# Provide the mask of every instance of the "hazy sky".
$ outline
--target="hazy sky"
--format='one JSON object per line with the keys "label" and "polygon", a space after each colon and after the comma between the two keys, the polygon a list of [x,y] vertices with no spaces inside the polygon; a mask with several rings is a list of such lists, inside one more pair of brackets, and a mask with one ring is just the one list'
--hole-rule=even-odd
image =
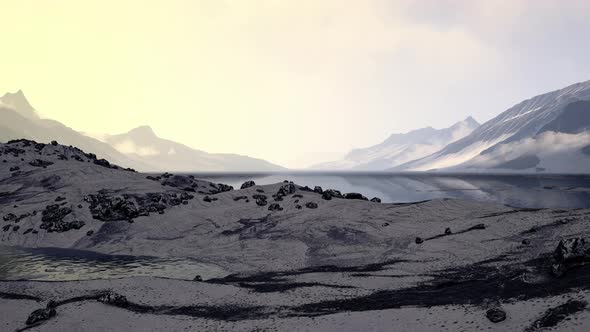
{"label": "hazy sky", "polygon": [[232,152],[258,157],[293,168],[341,157],[348,149],[376,144],[391,134],[427,126],[444,127],[471,115],[483,123],[520,100],[590,78],[590,1],[579,0],[532,1],[356,0],[140,0],[136,1],[116,0],[85,1],[75,0],[0,0],[0,92],[23,90],[37,111],[83,132],[117,134],[147,123],[160,135],[209,152]]}

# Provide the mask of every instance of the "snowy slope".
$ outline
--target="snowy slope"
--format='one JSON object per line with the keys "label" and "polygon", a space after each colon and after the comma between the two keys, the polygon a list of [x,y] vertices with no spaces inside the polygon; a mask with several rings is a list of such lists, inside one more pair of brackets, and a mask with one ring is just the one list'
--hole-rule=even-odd
{"label": "snowy slope", "polygon": [[343,160],[319,164],[310,167],[315,169],[362,170],[382,170],[414,160],[431,154],[439,150],[448,144],[466,136],[480,125],[471,117],[468,118],[455,124],[449,128],[441,129],[435,129],[431,127],[419,129],[403,134],[393,134],[382,143],[366,148],[353,150],[345,156]]}
{"label": "snowy slope", "polygon": [[392,169],[409,171],[448,170],[509,170],[528,171],[579,172],[589,169],[590,161],[584,148],[590,144],[586,133],[590,127],[590,104],[586,103],[590,98],[590,81],[579,83],[523,101],[502,113],[495,118],[483,124],[469,135],[424,158],[401,165]]}

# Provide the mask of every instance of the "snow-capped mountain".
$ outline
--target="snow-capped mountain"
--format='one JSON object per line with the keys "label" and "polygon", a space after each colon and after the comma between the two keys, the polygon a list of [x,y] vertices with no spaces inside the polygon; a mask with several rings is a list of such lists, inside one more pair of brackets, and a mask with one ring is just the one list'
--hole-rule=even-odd
{"label": "snow-capped mountain", "polygon": [[436,129],[429,127],[415,130],[402,134],[393,134],[381,143],[367,148],[355,149],[348,153],[342,160],[314,165],[310,168],[316,169],[335,170],[382,170],[430,155],[444,147],[448,144],[468,135],[480,125],[475,119],[469,117],[464,120],[459,122],[448,128],[440,129]]}
{"label": "snow-capped mountain", "polygon": [[41,119],[26,98],[21,90],[15,93],[8,93],[0,98],[0,141],[6,142],[13,139],[26,138],[46,143],[55,140],[62,144],[76,146],[86,151],[91,151],[101,158],[105,158],[118,165],[125,167],[129,167],[142,171],[272,171],[284,169],[263,160],[232,154],[212,154],[202,151],[195,150],[178,143],[158,138],[149,127],[141,127],[122,135],[108,136],[102,141],[76,131],[55,120]]}
{"label": "snow-capped mountain", "polygon": [[482,125],[467,136],[424,158],[401,165],[391,170],[418,171],[436,170],[455,171],[535,171],[575,173],[580,172],[587,173],[590,167],[590,80],[528,99],[514,106]]}
{"label": "snow-capped mountain", "polygon": [[141,126],[123,134],[105,136],[104,140],[120,152],[133,159],[145,162],[152,166],[152,170],[164,171],[168,170],[190,172],[190,171],[231,172],[273,171],[284,170],[283,168],[263,160],[235,154],[208,153],[200,150],[193,149],[185,145],[158,137],[150,126]]}

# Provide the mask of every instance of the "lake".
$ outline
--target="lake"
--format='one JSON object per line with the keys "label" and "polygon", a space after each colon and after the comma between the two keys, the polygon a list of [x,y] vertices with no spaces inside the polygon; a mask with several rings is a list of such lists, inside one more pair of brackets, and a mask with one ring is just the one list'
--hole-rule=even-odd
{"label": "lake", "polygon": [[222,277],[228,274],[219,267],[211,264],[207,264],[184,258],[162,258],[146,256],[109,255],[84,250],[53,248],[23,248],[0,246],[0,280],[29,280],[54,281],[109,279],[120,278],[134,276],[158,277],[187,280],[193,280],[198,274],[204,279]]}
{"label": "lake", "polygon": [[243,174],[231,173],[197,173],[192,175],[205,180],[228,184],[238,189],[245,180],[253,180],[258,184],[270,184],[290,180],[300,185],[313,187],[318,185],[325,189],[331,188],[346,192],[358,192],[370,198],[375,196],[381,198],[383,202],[403,203],[442,198],[451,198],[490,202],[525,208],[590,208],[590,175],[516,175],[498,174],[494,175],[468,174],[394,173],[340,173],[318,172],[295,172],[291,173],[262,174],[258,173]]}

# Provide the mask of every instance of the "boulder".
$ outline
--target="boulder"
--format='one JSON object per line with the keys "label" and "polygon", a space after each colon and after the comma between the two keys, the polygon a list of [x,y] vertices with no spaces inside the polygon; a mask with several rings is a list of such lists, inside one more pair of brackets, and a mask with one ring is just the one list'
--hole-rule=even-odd
{"label": "boulder", "polygon": [[445,230],[444,234],[447,235],[451,235],[452,233],[451,229],[450,229],[448,226]]}
{"label": "boulder", "polygon": [[382,202],[380,198],[376,197],[374,197],[369,201],[377,203],[381,203]]}
{"label": "boulder", "polygon": [[331,189],[328,189],[322,193],[322,198],[325,200],[330,200],[333,198],[344,198],[340,191]]}
{"label": "boulder", "polygon": [[345,199],[349,199],[364,200],[368,200],[367,197],[366,197],[359,193],[346,193],[344,196]]}
{"label": "boulder", "polygon": [[290,194],[294,194],[296,190],[296,186],[291,182],[283,185],[280,187],[277,193],[277,195],[286,196]]}
{"label": "boulder", "polygon": [[314,209],[318,208],[318,204],[314,202],[307,202],[305,205],[306,207],[310,209]]}
{"label": "boulder", "polygon": [[273,211],[282,211],[283,209],[279,204],[275,203],[269,205],[268,210]]}
{"label": "boulder", "polygon": [[252,187],[256,185],[254,181],[250,180],[245,182],[241,185],[240,189],[246,189]]}
{"label": "boulder", "polygon": [[319,194],[322,194],[323,192],[323,190],[321,186],[315,186],[313,190],[315,192]]}
{"label": "boulder", "polygon": [[32,312],[27,319],[26,322],[27,325],[31,325],[44,321],[48,320],[56,315],[56,310],[53,308],[45,308],[41,309],[38,309]]}
{"label": "boulder", "polygon": [[495,308],[488,309],[486,312],[486,316],[491,322],[496,323],[503,321],[506,319],[506,315],[505,311],[498,307],[493,307]]}

